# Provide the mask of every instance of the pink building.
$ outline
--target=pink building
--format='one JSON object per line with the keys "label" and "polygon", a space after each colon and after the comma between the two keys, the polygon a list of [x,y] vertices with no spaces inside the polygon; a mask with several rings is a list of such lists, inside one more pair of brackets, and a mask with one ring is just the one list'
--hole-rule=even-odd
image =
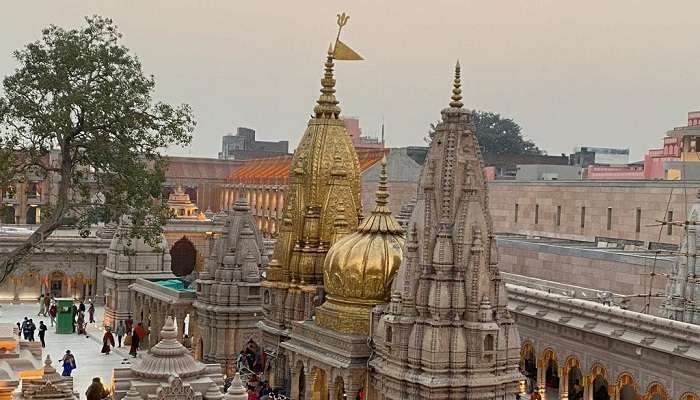
{"label": "pink building", "polygon": [[381,139],[363,136],[359,123],[359,119],[355,117],[345,117],[343,118],[347,132],[350,137],[353,144],[356,149],[384,149],[384,142],[383,137]]}
{"label": "pink building", "polygon": [[640,163],[638,164],[616,165],[592,165],[588,166],[585,172],[584,179],[589,180],[645,180],[645,165]]}
{"label": "pink building", "polygon": [[[664,146],[660,149],[652,149],[645,155],[644,164],[644,179],[651,180],[662,180],[666,178],[664,162],[669,161],[679,161],[681,158],[681,148],[682,138],[668,136],[664,138]],[[695,124],[700,118],[700,113],[689,113],[689,118],[688,123],[691,124],[691,114],[699,114],[697,119],[694,120]]]}

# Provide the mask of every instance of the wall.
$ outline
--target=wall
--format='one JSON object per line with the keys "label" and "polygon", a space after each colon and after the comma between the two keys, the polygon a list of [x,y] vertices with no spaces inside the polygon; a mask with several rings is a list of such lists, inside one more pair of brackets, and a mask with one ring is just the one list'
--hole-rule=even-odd
{"label": "wall", "polygon": [[[595,241],[596,236],[646,242],[657,242],[674,245],[679,245],[683,227],[673,226],[669,235],[668,226],[660,227],[657,221],[667,219],[666,209],[672,212],[674,221],[684,221],[689,207],[694,201],[700,182],[694,181],[545,181],[535,182],[493,181],[489,184],[489,205],[496,232],[546,236],[588,241]],[[585,220],[583,229],[581,223],[582,207],[585,207]],[[610,225],[608,230],[608,208],[611,208]],[[560,211],[559,224],[556,223],[558,206]],[[641,214],[637,225],[637,208]],[[517,223],[515,217],[516,203],[518,211]]]}
{"label": "wall", "polygon": [[581,178],[581,168],[578,166],[533,164],[531,165],[518,165],[517,167],[516,180],[521,181],[544,180],[575,180]]}

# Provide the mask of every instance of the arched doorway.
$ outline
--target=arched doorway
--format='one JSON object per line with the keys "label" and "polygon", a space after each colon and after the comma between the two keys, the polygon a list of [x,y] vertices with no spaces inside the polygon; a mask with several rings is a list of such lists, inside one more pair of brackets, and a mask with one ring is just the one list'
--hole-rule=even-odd
{"label": "arched doorway", "polygon": [[328,388],[327,377],[325,371],[316,367],[312,369],[313,383],[312,395],[311,400],[328,400]]}
{"label": "arched doorway", "polygon": [[521,366],[520,364],[521,373],[526,377],[527,381],[526,390],[528,394],[534,393],[537,382],[537,367],[534,349],[533,345],[529,342],[524,342],[521,352]]}
{"label": "arched doorway", "polygon": [[591,389],[593,400],[610,400],[609,387],[607,372],[602,366],[597,365],[592,368],[591,375],[593,378],[591,385]]}
{"label": "arched doorway", "polygon": [[20,299],[27,300],[37,301],[40,295],[41,289],[41,280],[37,272],[33,271],[27,271],[22,277],[22,288],[20,292]]}
{"label": "arched doorway", "polygon": [[575,357],[570,357],[567,361],[566,366],[567,374],[568,374],[567,378],[568,400],[583,400],[584,386],[583,388],[584,381],[582,372],[580,368],[580,362]]}
{"label": "arched doorway", "polygon": [[624,373],[619,376],[617,383],[617,388],[619,392],[619,400],[634,400],[638,397],[636,385],[631,375]]}
{"label": "arched doorway", "polygon": [[345,397],[344,381],[342,377],[338,376],[335,381],[334,385],[334,389],[333,391],[334,395],[333,399],[329,399],[332,400],[346,400]]}
{"label": "arched doorway", "polygon": [[648,386],[645,398],[649,400],[669,400],[667,392],[663,385],[659,383],[653,383]]}
{"label": "arched doorway", "polygon": [[35,225],[39,223],[39,212],[38,207],[34,206],[30,206],[27,210],[26,215],[26,224],[33,225]]}
{"label": "arched doorway", "polygon": [[81,273],[79,272],[75,274],[72,280],[73,286],[72,296],[80,300],[86,300],[86,277]]}
{"label": "arched doorway", "polygon": [[170,251],[171,259],[171,269],[174,275],[180,277],[189,275],[194,271],[197,258],[197,250],[191,241],[186,237],[182,237],[180,240],[176,241]]}
{"label": "arched doorway", "polygon": [[15,224],[15,211],[13,206],[7,205],[3,205],[5,206],[0,207],[0,223],[5,224]]}
{"label": "arched doorway", "polygon": [[61,271],[54,271],[49,274],[48,281],[49,288],[50,294],[54,297],[65,297],[64,290],[65,286],[64,281],[65,283],[65,274]]}
{"label": "arched doorway", "polygon": [[559,371],[556,354],[553,350],[548,348],[544,351],[543,358],[543,364],[545,369],[544,374],[545,398],[550,399],[558,398],[559,388]]}

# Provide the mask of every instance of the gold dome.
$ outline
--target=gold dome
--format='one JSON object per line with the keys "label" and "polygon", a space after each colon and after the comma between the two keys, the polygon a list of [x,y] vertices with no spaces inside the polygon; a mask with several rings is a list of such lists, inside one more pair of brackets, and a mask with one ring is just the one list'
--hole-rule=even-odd
{"label": "gold dome", "polygon": [[326,296],[326,302],[316,310],[318,325],[344,333],[367,334],[369,326],[369,313],[372,306],[389,301],[391,284],[402,260],[405,240],[403,230],[391,214],[387,204],[388,194],[387,190],[386,159],[383,159],[376,199],[376,206],[369,217],[362,222],[355,232],[339,239],[329,250],[325,259],[323,271]]}

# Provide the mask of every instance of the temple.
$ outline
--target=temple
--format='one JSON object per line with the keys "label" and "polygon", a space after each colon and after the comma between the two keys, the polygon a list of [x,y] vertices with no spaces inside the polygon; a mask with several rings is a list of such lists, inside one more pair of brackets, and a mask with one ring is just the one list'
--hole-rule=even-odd
{"label": "temple", "polygon": [[268,371],[272,385],[285,386],[289,377],[285,355],[279,352],[280,344],[288,339],[291,333],[291,321],[308,320],[314,307],[323,296],[323,264],[327,252],[338,239],[357,228],[361,211],[359,183],[359,165],[356,152],[346,132],[335,95],[335,80],[333,76],[333,53],[329,50],[325,65],[321,94],[307,128],[293,156],[282,223],[272,260],[266,271],[266,279],[263,283],[263,319],[258,326],[262,332],[264,349],[269,358]]}

